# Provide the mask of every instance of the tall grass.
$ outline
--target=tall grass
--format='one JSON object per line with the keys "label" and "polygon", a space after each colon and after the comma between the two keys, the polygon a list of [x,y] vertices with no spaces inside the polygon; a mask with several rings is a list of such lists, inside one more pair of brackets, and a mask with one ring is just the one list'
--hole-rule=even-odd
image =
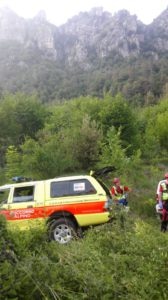
{"label": "tall grass", "polygon": [[34,229],[26,232],[20,231],[9,232],[6,228],[6,222],[0,217],[0,299],[22,299],[26,300],[39,299],[59,299],[63,300],[80,299],[96,300],[127,299],[131,300],[168,299],[168,292],[167,288],[168,278],[168,234],[161,233],[159,221],[156,217],[154,208],[155,204],[155,191],[158,180],[161,178],[164,170],[145,166],[128,178],[128,184],[132,186],[133,191],[130,195],[129,203],[130,207],[130,212],[124,215],[122,211],[116,212],[114,208],[115,216],[113,222],[92,228],[85,232],[84,238],[74,241],[67,245],[60,245],[54,242],[48,242],[45,234],[42,230]]}

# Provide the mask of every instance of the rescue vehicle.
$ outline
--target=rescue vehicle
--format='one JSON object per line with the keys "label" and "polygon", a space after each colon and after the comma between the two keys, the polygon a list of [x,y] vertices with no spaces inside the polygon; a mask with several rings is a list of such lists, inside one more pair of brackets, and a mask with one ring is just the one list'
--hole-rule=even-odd
{"label": "rescue vehicle", "polygon": [[4,215],[7,221],[7,225],[9,224],[13,226],[16,225],[23,229],[32,227],[42,223],[46,226],[50,239],[54,240],[62,244],[67,243],[72,240],[72,238],[81,234],[83,228],[93,225],[103,224],[109,221],[110,217],[110,209],[111,197],[107,187],[98,179],[90,175],[80,175],[76,176],[60,177],[46,180],[34,181],[33,180],[15,183],[7,184],[0,187],[0,214]]}

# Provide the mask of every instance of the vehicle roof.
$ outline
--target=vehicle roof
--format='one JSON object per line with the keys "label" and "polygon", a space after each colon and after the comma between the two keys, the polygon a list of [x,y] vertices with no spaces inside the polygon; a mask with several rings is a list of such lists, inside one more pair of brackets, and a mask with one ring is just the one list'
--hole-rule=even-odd
{"label": "vehicle roof", "polygon": [[0,190],[6,189],[11,187],[11,184],[8,184],[0,186]]}
{"label": "vehicle roof", "polygon": [[57,181],[62,181],[71,180],[82,179],[93,178],[92,176],[88,175],[74,175],[76,176],[71,176],[57,177],[49,179],[44,180],[32,181],[21,182],[15,183],[7,184],[0,186],[0,190],[4,190],[12,187],[16,187],[18,186],[20,187],[25,186],[29,186],[30,184],[34,185],[38,183],[38,182],[42,182]]}
{"label": "vehicle roof", "polygon": [[29,182],[31,181],[27,182],[25,182],[15,183],[7,184],[0,186],[0,190],[4,190],[12,187],[19,186],[26,186],[30,185],[30,183],[34,184],[38,181],[31,182],[33,181]]}
{"label": "vehicle roof", "polygon": [[56,177],[52,179],[49,180],[72,180],[76,179],[89,178],[93,176],[87,175],[74,175],[72,176],[66,176],[60,177]]}

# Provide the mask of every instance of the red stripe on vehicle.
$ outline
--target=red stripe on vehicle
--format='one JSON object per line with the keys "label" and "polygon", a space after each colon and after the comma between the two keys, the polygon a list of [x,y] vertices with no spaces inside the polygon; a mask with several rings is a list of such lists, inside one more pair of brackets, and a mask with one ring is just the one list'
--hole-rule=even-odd
{"label": "red stripe on vehicle", "polygon": [[54,213],[60,212],[61,211],[65,211],[70,213],[74,215],[76,214],[80,215],[81,214],[85,214],[102,213],[105,211],[104,206],[105,201],[101,201],[96,202],[89,202],[70,204],[55,205],[42,207],[23,208],[19,209],[3,210],[0,213],[1,214],[5,216],[7,220],[18,220],[31,219],[44,218],[48,217]]}

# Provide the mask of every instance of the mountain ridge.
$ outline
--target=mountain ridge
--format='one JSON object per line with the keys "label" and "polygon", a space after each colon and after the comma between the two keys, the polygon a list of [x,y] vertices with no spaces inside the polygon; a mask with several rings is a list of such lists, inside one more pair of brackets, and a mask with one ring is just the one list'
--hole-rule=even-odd
{"label": "mountain ridge", "polygon": [[[30,92],[40,92],[42,82],[46,85],[50,77],[50,85],[49,92],[47,86],[44,88],[48,91],[46,93],[51,99],[58,98],[69,98],[81,95],[94,94],[100,97],[104,91],[115,93],[118,92],[123,92],[128,84],[128,80],[120,87],[121,80],[115,76],[120,64],[124,74],[125,65],[129,68],[134,69],[132,62],[138,65],[141,60],[151,60],[151,69],[164,55],[167,60],[168,44],[168,30],[166,25],[168,22],[168,9],[162,12],[151,24],[147,25],[138,20],[136,15],[132,15],[126,10],[119,11],[113,15],[99,7],[95,8],[88,12],[83,12],[78,15],[71,18],[67,22],[59,27],[48,22],[45,13],[41,12],[32,19],[24,19],[8,9],[0,9],[0,61],[2,67],[0,73],[1,90],[13,92],[19,91]],[[95,81],[95,72],[101,86],[100,92],[96,93],[96,83],[92,94],[91,79]],[[16,70],[19,85],[10,71],[11,57],[13,66]],[[145,89],[142,94],[143,98],[150,90],[157,97],[157,93],[153,92],[150,81],[149,89]],[[78,91],[67,93],[73,77],[73,89]],[[5,58],[5,48],[7,49],[8,57]],[[14,84],[9,81],[10,76],[15,83]],[[167,78],[164,78],[163,85],[167,82]],[[102,71],[107,76],[102,77]],[[123,76],[128,79],[128,74]],[[31,77],[31,72],[35,82]],[[79,83],[79,78],[83,81]],[[46,101],[47,96],[43,97]],[[127,92],[125,95],[129,96]]]}

